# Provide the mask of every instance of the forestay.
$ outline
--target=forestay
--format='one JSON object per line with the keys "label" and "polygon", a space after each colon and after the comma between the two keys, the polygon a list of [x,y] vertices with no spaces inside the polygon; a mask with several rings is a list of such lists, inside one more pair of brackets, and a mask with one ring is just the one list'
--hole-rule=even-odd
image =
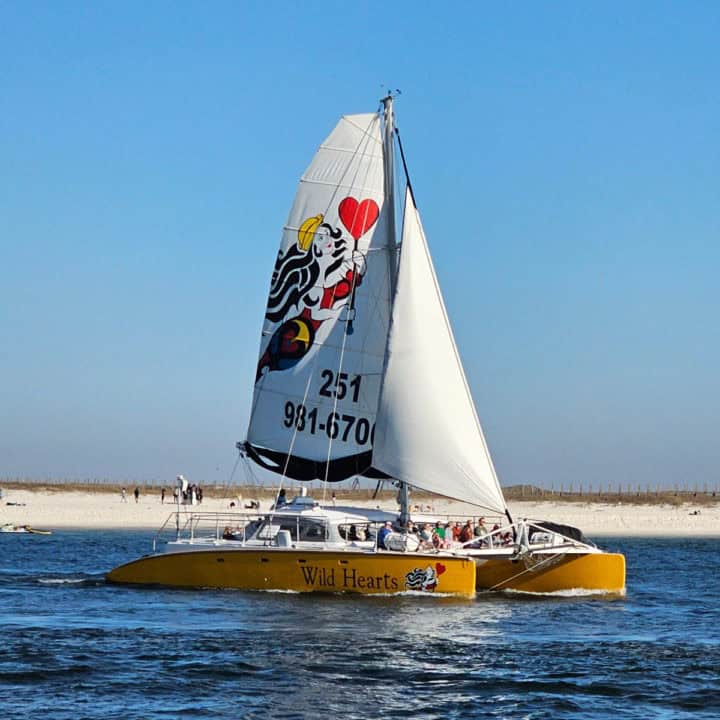
{"label": "forestay", "polygon": [[500,512],[505,512],[505,503],[475,410],[447,316],[418,212],[408,190],[406,198],[399,273],[390,329],[387,364],[378,413],[373,465],[388,474],[413,486]]}
{"label": "forestay", "polygon": [[378,114],[344,116],[320,148],[302,178],[283,235],[273,274],[264,324],[246,449],[253,459],[269,469],[300,479],[339,480],[369,469],[390,309],[388,257],[396,248],[388,235],[383,209],[384,202],[383,155],[380,121]]}

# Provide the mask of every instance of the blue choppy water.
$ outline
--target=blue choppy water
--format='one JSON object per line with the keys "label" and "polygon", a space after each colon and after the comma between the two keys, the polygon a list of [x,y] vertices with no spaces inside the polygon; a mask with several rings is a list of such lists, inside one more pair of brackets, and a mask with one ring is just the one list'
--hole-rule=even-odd
{"label": "blue choppy water", "polygon": [[57,532],[51,536],[0,535],[0,614],[3,635],[0,656],[0,713],[3,718],[45,717],[60,720],[86,718],[263,718],[300,719],[420,717],[424,720],[468,718],[584,719],[720,718],[720,627],[718,609],[720,590],[720,540],[615,540],[604,545],[627,554],[629,591],[625,598],[482,595],[473,601],[438,598],[386,598],[124,588],[105,584],[103,574],[112,567],[149,551],[152,534],[135,532]]}

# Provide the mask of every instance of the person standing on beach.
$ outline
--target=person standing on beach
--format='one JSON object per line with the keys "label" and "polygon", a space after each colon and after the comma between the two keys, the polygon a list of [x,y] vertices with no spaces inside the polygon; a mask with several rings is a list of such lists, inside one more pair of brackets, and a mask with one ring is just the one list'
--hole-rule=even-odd
{"label": "person standing on beach", "polygon": [[138,503],[140,491],[139,492],[139,487],[136,487],[134,491],[135,502]]}
{"label": "person standing on beach", "polygon": [[127,503],[127,500],[126,489],[124,486],[121,490],[121,502]]}
{"label": "person standing on beach", "polygon": [[161,504],[164,504],[165,496],[165,492],[166,492],[164,487],[162,487],[161,490]]}

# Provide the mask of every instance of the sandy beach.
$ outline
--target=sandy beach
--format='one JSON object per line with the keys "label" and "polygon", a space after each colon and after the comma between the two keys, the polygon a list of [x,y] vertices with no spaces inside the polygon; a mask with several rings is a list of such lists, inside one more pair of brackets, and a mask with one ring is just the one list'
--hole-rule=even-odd
{"label": "sandy beach", "polygon": [[[151,494],[141,493],[137,503],[130,492],[125,503],[119,493],[84,491],[54,491],[5,488],[0,508],[0,525],[7,523],[54,530],[74,528],[81,529],[158,529],[175,509],[170,495],[162,505],[158,492]],[[685,504],[677,505],[617,503],[587,503],[514,501],[508,504],[513,517],[554,521],[580,527],[589,538],[612,536],[679,537],[720,537],[720,504],[701,505]],[[458,502],[437,499],[431,506],[423,505],[421,509],[448,518],[478,516],[478,508]],[[207,512],[229,512],[231,498],[206,497],[201,506],[182,509]],[[349,504],[395,510],[393,501],[346,501],[339,495],[338,504]],[[261,499],[261,509],[268,509],[270,501]]]}

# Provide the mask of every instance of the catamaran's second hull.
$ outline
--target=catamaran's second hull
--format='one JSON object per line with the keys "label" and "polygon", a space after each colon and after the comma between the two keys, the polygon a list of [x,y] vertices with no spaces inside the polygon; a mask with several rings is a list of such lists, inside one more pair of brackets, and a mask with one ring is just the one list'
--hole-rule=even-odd
{"label": "catamaran's second hull", "polygon": [[476,586],[478,590],[489,590],[498,591],[509,590],[539,593],[548,593],[568,591],[580,591],[614,593],[622,594],[625,590],[625,557],[619,554],[596,552],[581,554],[544,552],[540,553],[530,553],[523,557],[475,557],[477,568]]}
{"label": "catamaran's second hull", "polygon": [[233,588],[245,590],[373,594],[396,594],[411,591],[471,597],[475,594],[476,566],[472,559],[409,553],[314,551],[270,548],[266,549],[239,548],[231,550],[216,550],[163,553],[144,557],[116,568],[107,575],[107,580],[114,583],[156,585],[174,587]]}

